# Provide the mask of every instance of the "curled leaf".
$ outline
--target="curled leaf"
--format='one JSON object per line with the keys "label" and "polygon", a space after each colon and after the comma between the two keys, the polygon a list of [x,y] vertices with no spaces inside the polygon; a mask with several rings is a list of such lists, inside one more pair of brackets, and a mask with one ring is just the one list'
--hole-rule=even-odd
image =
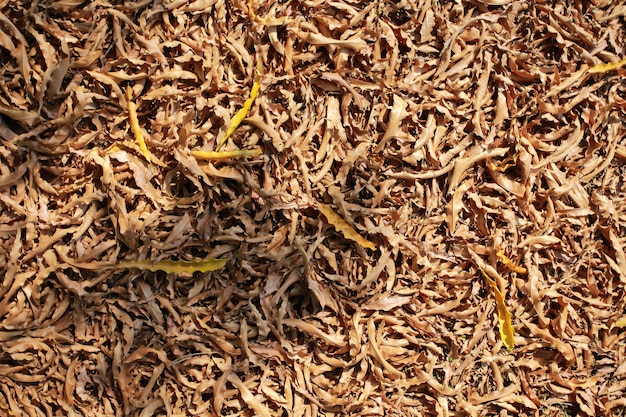
{"label": "curled leaf", "polygon": [[251,89],[249,98],[245,101],[241,109],[239,109],[231,119],[229,128],[224,136],[220,141],[217,147],[219,149],[234,132],[246,116],[254,101],[259,92],[260,88],[260,61],[258,61],[257,66],[256,74],[254,83]]}
{"label": "curled leaf", "polygon": [[276,26],[284,24],[286,18],[282,17],[283,18],[262,17],[257,15],[254,10],[254,5],[253,1],[249,0],[247,6],[248,4],[248,9],[249,15],[251,20],[255,21],[262,25],[269,26]]}
{"label": "curled leaf", "polygon": [[0,410],[1,410],[8,414],[6,415],[13,417],[17,415],[7,407],[2,404],[0,404]]}
{"label": "curled leaf", "polygon": [[294,28],[294,33],[303,40],[313,45],[322,46],[332,45],[357,51],[365,49],[368,45],[365,40],[361,39],[359,35],[355,35],[347,39],[337,39],[328,37],[321,34],[303,31]]}
{"label": "curled leaf", "polygon": [[167,273],[174,273],[179,274],[184,273],[203,272],[213,271],[221,268],[226,264],[227,260],[225,259],[219,259],[211,258],[206,260],[194,261],[184,261],[164,260],[156,262],[148,260],[138,260],[124,261],[114,265],[114,269],[135,269],[146,270],[154,272],[159,271],[163,271]]}
{"label": "curled leaf", "polygon": [[590,67],[588,70],[589,73],[602,73],[617,69],[625,65],[626,65],[626,58],[624,58],[618,61],[601,64],[600,64]]}
{"label": "curled leaf", "polygon": [[322,203],[318,203],[318,209],[326,218],[330,224],[334,226],[335,230],[341,233],[345,238],[356,242],[365,248],[375,250],[376,248],[374,243],[364,238],[327,205]]}
{"label": "curled leaf", "polygon": [[132,100],[132,92],[131,88],[127,85],[126,94],[127,102],[129,119],[137,144],[138,144],[143,155],[148,162],[151,163],[151,158],[150,153],[147,148],[144,138],[139,125],[137,114],[137,108],[136,104]]}
{"label": "curled leaf", "polygon": [[252,149],[239,150],[221,151],[191,151],[191,154],[195,157],[199,159],[208,160],[221,160],[233,158],[240,158],[258,155],[262,153],[261,148],[256,148]]}
{"label": "curled leaf", "polygon": [[505,255],[502,249],[499,249],[496,254],[502,263],[503,264],[509,269],[514,272],[525,274],[528,272],[526,268],[521,266],[516,265],[516,264]]}
{"label": "curled leaf", "polygon": [[512,316],[506,305],[504,296],[498,287],[497,283],[492,279],[483,271],[481,270],[482,275],[492,288],[494,292],[498,314],[499,328],[501,339],[506,347],[511,351],[514,347],[514,329],[512,326]]}

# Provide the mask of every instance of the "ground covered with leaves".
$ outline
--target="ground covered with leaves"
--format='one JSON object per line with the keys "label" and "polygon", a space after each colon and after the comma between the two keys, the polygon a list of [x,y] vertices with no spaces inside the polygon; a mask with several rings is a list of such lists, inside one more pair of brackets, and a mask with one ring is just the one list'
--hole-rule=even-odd
{"label": "ground covered with leaves", "polygon": [[308,0],[14,1],[0,1],[0,351],[0,414],[15,416],[384,416],[564,416],[625,415],[626,398],[626,299],[626,92],[625,75],[626,31],[624,1],[401,0],[397,2]]}

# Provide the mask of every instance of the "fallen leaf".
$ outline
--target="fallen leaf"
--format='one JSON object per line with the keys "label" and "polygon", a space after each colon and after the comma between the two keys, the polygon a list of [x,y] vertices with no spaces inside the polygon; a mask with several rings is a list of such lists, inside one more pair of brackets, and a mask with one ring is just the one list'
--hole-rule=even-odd
{"label": "fallen leaf", "polygon": [[322,203],[318,203],[318,209],[326,218],[330,224],[334,226],[336,231],[340,232],[345,238],[356,242],[365,248],[375,250],[376,248],[375,244],[359,235],[356,231],[328,206]]}
{"label": "fallen leaf", "polygon": [[499,249],[496,254],[502,263],[508,268],[512,271],[518,273],[525,274],[528,272],[526,268],[517,265],[505,255],[502,249]]}
{"label": "fallen leaf", "polygon": [[241,109],[239,109],[231,119],[229,128],[224,136],[218,144],[217,149],[219,149],[234,132],[246,116],[247,113],[251,107],[260,90],[260,80],[261,82],[260,73],[261,73],[260,60],[257,63],[256,75],[255,78],[254,83],[251,89],[249,98],[245,101]]}
{"label": "fallen leaf", "polygon": [[498,314],[499,328],[501,339],[506,347],[511,351],[514,347],[514,329],[511,322],[512,317],[506,305],[504,296],[498,287],[495,281],[490,278],[485,272],[481,270],[482,275],[492,288],[494,292]]}
{"label": "fallen leaf", "polygon": [[149,150],[148,150],[142,133],[139,124],[137,116],[137,108],[136,104],[132,100],[132,89],[127,85],[126,94],[127,102],[129,119],[131,126],[134,133],[135,139],[141,150],[143,155],[148,162],[151,163],[151,158]]}
{"label": "fallen leaf", "polygon": [[252,156],[260,155],[262,152],[260,148],[256,148],[252,149],[237,150],[223,151],[204,151],[200,150],[196,151],[191,151],[191,154],[195,157],[199,159],[208,160],[221,160],[235,158],[242,158]]}
{"label": "fallen leaf", "polygon": [[205,260],[195,261],[184,261],[164,260],[156,262],[148,260],[140,260],[122,261],[113,266],[114,269],[135,269],[146,270],[154,272],[159,271],[163,271],[167,273],[172,273],[179,274],[184,273],[203,272],[213,271],[221,268],[226,264],[227,260],[210,258]]}
{"label": "fallen leaf", "polygon": [[625,65],[626,65],[626,57],[622,59],[614,62],[612,62],[606,63],[593,66],[588,69],[588,72],[593,74],[594,73],[602,73],[617,69]]}

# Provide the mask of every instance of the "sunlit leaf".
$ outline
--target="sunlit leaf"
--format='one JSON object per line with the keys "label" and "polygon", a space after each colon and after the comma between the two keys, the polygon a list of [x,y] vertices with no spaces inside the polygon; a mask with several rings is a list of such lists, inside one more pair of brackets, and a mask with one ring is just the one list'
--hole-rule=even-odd
{"label": "sunlit leaf", "polygon": [[622,328],[626,327],[626,316],[624,316],[616,321],[614,325],[615,327]]}
{"label": "sunlit leaf", "polygon": [[347,223],[327,205],[322,203],[318,203],[318,209],[326,218],[330,224],[334,226],[335,230],[341,233],[345,238],[356,242],[365,248],[375,250],[376,247],[374,243],[364,238]]}
{"label": "sunlit leaf", "polygon": [[496,302],[497,310],[498,314],[499,328],[501,339],[506,347],[511,351],[514,347],[514,329],[512,326],[512,317],[506,305],[504,296],[498,287],[497,283],[481,270],[483,276],[493,289]]}
{"label": "sunlit leaf", "polygon": [[490,170],[498,172],[504,172],[511,168],[515,166],[515,161],[511,160],[513,159],[509,159],[499,164],[494,163],[490,160],[487,160],[486,164]]}
{"label": "sunlit leaf", "polygon": [[234,132],[246,116],[254,101],[259,92],[261,84],[260,69],[260,61],[258,61],[257,66],[256,74],[254,83],[251,89],[249,98],[245,101],[242,108],[238,110],[235,114],[231,119],[229,128],[224,136],[220,141],[217,147],[219,149]]}
{"label": "sunlit leaf", "polygon": [[149,150],[148,150],[142,133],[139,124],[137,114],[137,108],[136,104],[132,100],[132,92],[131,88],[127,85],[126,93],[128,108],[129,121],[137,143],[138,144],[143,155],[148,162],[151,163],[151,158]]}
{"label": "sunlit leaf", "polygon": [[275,26],[284,24],[285,19],[284,17],[280,18],[262,17],[257,15],[254,10],[254,5],[253,1],[248,0],[248,10],[250,18],[255,21],[263,25],[270,26]]}
{"label": "sunlit leaf", "polygon": [[520,273],[523,274],[527,274],[528,270],[524,267],[516,265],[513,261],[508,258],[501,249],[497,251],[497,255],[501,262],[509,269],[514,272]]}
{"label": "sunlit leaf", "polygon": [[624,58],[618,61],[603,64],[599,64],[591,67],[588,70],[589,73],[602,73],[617,69],[625,65],[626,65],[626,58]]}
{"label": "sunlit leaf", "polygon": [[10,409],[1,404],[0,405],[0,410],[4,411],[9,416],[13,417],[16,415]]}
{"label": "sunlit leaf", "polygon": [[238,150],[222,151],[191,151],[191,154],[195,157],[199,159],[208,160],[221,160],[235,158],[240,158],[254,156],[261,154],[262,152],[260,148],[255,148],[253,149]]}
{"label": "sunlit leaf", "polygon": [[179,274],[183,273],[204,272],[213,271],[221,268],[226,264],[227,260],[210,258],[205,260],[195,261],[184,261],[164,260],[156,262],[148,260],[140,260],[122,261],[114,266],[115,269],[135,269],[146,270],[154,272],[159,271],[163,271],[167,273],[174,273]]}

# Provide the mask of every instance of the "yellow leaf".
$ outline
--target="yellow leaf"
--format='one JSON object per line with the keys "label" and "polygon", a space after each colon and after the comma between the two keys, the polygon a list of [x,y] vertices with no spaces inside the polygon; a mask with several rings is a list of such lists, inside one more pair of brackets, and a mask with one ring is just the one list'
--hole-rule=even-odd
{"label": "yellow leaf", "polygon": [[246,157],[260,155],[262,152],[260,148],[253,149],[241,150],[219,151],[191,151],[191,154],[195,157],[199,159],[210,160],[221,160],[225,159]]}
{"label": "yellow leaf", "polygon": [[0,405],[0,409],[6,412],[9,416],[13,417],[16,415],[10,409],[5,406],[1,404]]}
{"label": "yellow leaf", "polygon": [[134,133],[135,139],[140,148],[143,155],[148,162],[151,163],[151,158],[150,153],[147,148],[144,138],[139,125],[137,114],[137,108],[136,104],[132,100],[132,90],[128,85],[126,89],[126,94],[128,105],[128,110],[129,120],[132,129]]}
{"label": "yellow leaf", "polygon": [[615,327],[622,328],[626,327],[626,316],[624,316],[616,321],[614,325]]}
{"label": "yellow leaf", "polygon": [[106,149],[105,150],[106,153],[109,154],[116,152],[120,150],[120,147],[116,144],[112,144]]}
{"label": "yellow leaf", "polygon": [[218,150],[234,132],[246,116],[247,112],[251,107],[255,99],[259,92],[260,88],[260,59],[257,63],[257,69],[254,83],[251,89],[249,98],[245,101],[243,107],[237,111],[231,119],[229,128],[224,136],[220,141],[217,147]]}
{"label": "yellow leaf", "polygon": [[322,203],[318,203],[318,209],[326,218],[330,224],[334,226],[335,230],[341,233],[345,238],[356,242],[365,248],[375,250],[376,248],[374,243],[364,238],[360,235],[347,223],[327,205]]}
{"label": "yellow leaf", "polygon": [[511,154],[507,156],[504,160],[500,161],[489,159],[486,160],[486,164],[490,170],[500,172],[504,172],[518,164],[518,160],[521,150],[520,151],[521,146],[519,141],[517,141],[514,146],[510,147]]}
{"label": "yellow leaf", "polygon": [[163,271],[167,273],[174,273],[178,274],[183,273],[204,272],[213,271],[221,268],[226,264],[227,260],[210,258],[205,260],[195,261],[184,261],[164,260],[156,262],[145,260],[123,261],[113,266],[116,269],[133,269],[148,270],[154,272],[159,271]]}
{"label": "yellow leaf", "polygon": [[497,250],[497,255],[501,262],[508,268],[512,271],[515,272],[523,274],[527,274],[527,270],[526,268],[521,266],[517,266],[514,262],[507,257],[502,250],[502,249]]}
{"label": "yellow leaf", "polygon": [[485,272],[481,270],[482,275],[492,288],[494,292],[498,314],[499,328],[501,339],[506,347],[511,351],[514,347],[514,329],[511,322],[512,318],[511,314],[507,308],[504,296],[498,287],[496,282],[489,277]]}
{"label": "yellow leaf", "polygon": [[602,73],[617,69],[625,65],[626,65],[626,58],[624,58],[620,60],[615,62],[611,62],[603,64],[599,64],[591,67],[588,70],[589,73]]}
{"label": "yellow leaf", "polygon": [[492,162],[490,161],[492,160],[488,160],[487,159],[486,164],[490,170],[500,172],[504,172],[511,168],[515,166],[515,162],[508,160],[510,161],[504,161],[500,164],[496,164]]}

